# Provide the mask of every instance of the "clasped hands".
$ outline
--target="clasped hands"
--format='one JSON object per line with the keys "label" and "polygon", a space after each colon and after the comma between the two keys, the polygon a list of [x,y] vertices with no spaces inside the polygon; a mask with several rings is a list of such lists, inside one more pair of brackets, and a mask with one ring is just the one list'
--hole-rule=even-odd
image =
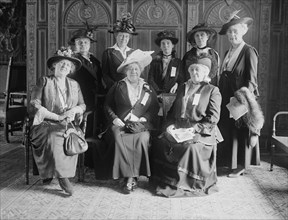
{"label": "clasped hands", "polygon": [[[72,109],[69,110],[60,115],[59,116],[59,121],[67,120],[65,121],[70,122],[71,122],[75,120],[75,117],[79,112],[72,108]],[[79,118],[77,118],[79,122],[80,123],[81,123],[83,116],[84,115],[79,114]]]}
{"label": "clasped hands", "polygon": [[[124,120],[127,121],[125,120],[136,122],[147,122],[147,119],[145,117],[141,117],[139,118],[135,115],[133,113],[129,113],[125,118]],[[115,125],[120,127],[124,127],[125,125],[125,123],[119,118],[115,118],[112,123]]]}

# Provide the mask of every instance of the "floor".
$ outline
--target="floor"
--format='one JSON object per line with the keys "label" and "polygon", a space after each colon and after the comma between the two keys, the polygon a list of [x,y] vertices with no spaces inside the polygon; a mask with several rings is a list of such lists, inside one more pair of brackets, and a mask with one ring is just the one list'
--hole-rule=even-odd
{"label": "floor", "polygon": [[204,197],[184,198],[176,198],[172,199],[156,196],[146,177],[141,177],[139,187],[136,191],[129,195],[125,195],[120,192],[119,184],[117,180],[104,181],[95,179],[93,171],[88,169],[83,183],[78,182],[77,178],[71,179],[76,193],[71,197],[67,197],[60,188],[57,180],[53,180],[51,184],[44,186],[38,176],[30,175],[30,184],[26,186],[24,173],[25,167],[24,147],[22,143],[22,132],[16,132],[12,138],[10,144],[5,143],[3,135],[3,127],[0,127],[1,146],[0,151],[0,200],[1,204],[0,219],[288,219],[288,177],[287,156],[281,163],[277,162],[273,172],[269,171],[269,156],[264,150],[261,154],[261,166],[251,166],[244,176],[235,179],[227,177],[226,168],[219,168],[218,177],[219,192]]}

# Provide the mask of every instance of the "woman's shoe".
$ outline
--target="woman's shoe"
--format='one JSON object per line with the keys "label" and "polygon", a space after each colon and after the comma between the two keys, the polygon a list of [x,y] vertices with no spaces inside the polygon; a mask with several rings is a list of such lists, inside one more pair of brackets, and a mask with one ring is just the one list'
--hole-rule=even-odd
{"label": "woman's shoe", "polygon": [[239,177],[239,176],[244,174],[245,170],[244,168],[236,168],[238,169],[235,169],[231,172],[233,173],[231,173],[227,176],[231,178],[235,178]]}
{"label": "woman's shoe", "polygon": [[58,178],[59,183],[60,187],[69,195],[72,196],[73,192],[74,192],[73,189],[72,185],[69,180],[68,178]]}
{"label": "woman's shoe", "polygon": [[125,182],[123,186],[122,190],[124,194],[130,194],[133,189],[133,178],[125,178]]}
{"label": "woman's shoe", "polygon": [[138,178],[137,177],[133,177],[132,184],[132,189],[133,191],[138,188],[138,183],[137,185],[138,181]]}
{"label": "woman's shoe", "polygon": [[48,185],[52,182],[53,178],[47,178],[42,180],[43,184],[44,185]]}

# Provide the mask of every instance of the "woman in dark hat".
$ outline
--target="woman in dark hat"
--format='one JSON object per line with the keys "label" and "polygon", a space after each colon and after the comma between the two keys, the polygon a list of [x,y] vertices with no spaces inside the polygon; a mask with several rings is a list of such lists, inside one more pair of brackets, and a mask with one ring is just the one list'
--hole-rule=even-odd
{"label": "woman in dark hat", "polygon": [[210,84],[209,74],[212,63],[211,58],[206,56],[199,59],[188,67],[190,75],[190,79],[178,88],[176,98],[167,116],[167,127],[165,132],[157,138],[152,140],[151,157],[153,162],[152,171],[152,183],[156,183],[156,194],[168,197],[203,196],[217,191],[216,154],[216,147],[218,142],[221,141],[221,136],[217,127],[217,123],[220,117],[221,95],[218,88]]}
{"label": "woman in dark hat", "polygon": [[114,83],[124,78],[125,78],[125,74],[117,72],[117,69],[127,56],[135,50],[127,46],[132,35],[137,35],[136,29],[132,23],[132,17],[130,13],[122,14],[122,18],[115,23],[112,30],[109,30],[109,33],[113,33],[116,40],[116,43],[111,47],[107,48],[103,53],[102,58],[102,64],[103,78],[105,86],[107,91],[111,88]]}
{"label": "woman in dark hat", "polygon": [[87,29],[80,29],[73,32],[69,43],[74,45],[75,55],[77,58],[81,60],[82,64],[81,68],[73,73],[69,75],[69,77],[76,80],[80,85],[84,98],[85,103],[87,106],[87,110],[94,110],[96,106],[95,98],[98,93],[103,92],[102,83],[102,72],[99,60],[90,52],[91,44],[96,42],[95,38],[94,40],[93,30],[87,26]]}
{"label": "woman in dark hat", "polygon": [[172,94],[176,93],[177,88],[181,84],[183,80],[181,68],[181,59],[176,58],[174,47],[178,42],[178,38],[176,38],[174,32],[165,30],[157,34],[157,39],[156,37],[155,43],[159,46],[161,50],[151,62],[148,77],[148,82],[154,89],[158,95],[162,93],[172,93]]}
{"label": "woman in dark hat", "polygon": [[73,195],[73,188],[68,178],[71,178],[75,176],[78,155],[72,156],[67,156],[64,152],[64,132],[66,131],[67,121],[71,121],[78,127],[82,116],[86,108],[79,84],[74,80],[65,76],[81,67],[81,61],[73,56],[72,51],[66,48],[62,48],[55,53],[56,54],[47,60],[47,65],[53,74],[39,78],[31,94],[31,99],[28,108],[29,114],[33,121],[31,128],[31,139],[33,154],[40,176],[43,180],[43,184],[48,184],[52,181],[53,177],[58,178],[59,183],[61,188],[69,195]]}
{"label": "woman in dark hat", "polygon": [[193,27],[192,30],[187,33],[187,40],[192,46],[191,50],[185,53],[184,57],[182,59],[182,67],[184,72],[185,80],[185,81],[189,79],[188,67],[193,63],[203,56],[210,56],[212,60],[212,64],[209,76],[211,78],[211,82],[210,83],[217,86],[218,85],[217,83],[219,79],[219,69],[220,59],[218,54],[213,48],[209,47],[208,43],[217,36],[217,34],[215,30],[211,28],[205,23],[200,23]]}
{"label": "woman in dark hat", "polygon": [[226,35],[230,43],[230,48],[226,53],[221,68],[221,75],[219,83],[219,88],[223,98],[221,109],[221,118],[219,123],[219,127],[224,138],[224,142],[219,145],[217,154],[218,156],[218,164],[229,166],[232,172],[228,177],[237,177],[243,174],[245,170],[250,164],[250,156],[244,152],[248,151],[256,145],[260,131],[250,131],[241,118],[235,121],[231,116],[226,106],[234,95],[234,93],[242,87],[247,87],[255,98],[259,95],[258,89],[257,76],[258,54],[255,48],[245,43],[243,39],[254,19],[247,17],[241,18],[236,14],[240,11],[236,11],[232,15],[230,20],[223,25],[219,33],[221,35]]}
{"label": "woman in dark hat", "polygon": [[[101,109],[97,99],[97,96],[104,93],[104,89],[102,83],[102,70],[100,65],[100,61],[90,52],[91,44],[97,42],[95,38],[93,32],[96,28],[91,28],[86,22],[86,28],[77,30],[73,32],[70,40],[70,44],[74,46],[75,54],[76,57],[81,60],[82,64],[81,68],[68,76],[75,80],[79,83],[84,99],[88,111],[94,111],[94,113],[88,116],[87,121],[86,135],[90,137],[93,136],[93,131],[100,130],[102,122]],[[94,167],[91,154],[91,149],[90,147],[86,153],[85,151],[85,165],[91,168]]]}

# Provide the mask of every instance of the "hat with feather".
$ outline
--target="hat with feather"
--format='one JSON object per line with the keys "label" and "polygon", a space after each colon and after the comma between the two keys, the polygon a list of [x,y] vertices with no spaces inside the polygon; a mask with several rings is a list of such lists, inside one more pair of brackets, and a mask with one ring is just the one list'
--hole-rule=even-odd
{"label": "hat with feather", "polygon": [[225,35],[227,32],[228,28],[234,25],[244,23],[242,24],[247,24],[248,29],[252,24],[253,23],[253,19],[249,17],[245,17],[241,18],[236,14],[238,14],[240,10],[239,10],[232,12],[228,20],[228,22],[223,25],[219,33],[221,35]]}
{"label": "hat with feather", "polygon": [[86,38],[90,39],[90,40],[92,43],[97,42],[95,38],[94,37],[93,30],[94,32],[97,28],[96,26],[94,27],[90,27],[87,21],[86,22],[82,22],[85,24],[86,28],[84,29],[79,29],[77,30],[72,33],[72,36],[69,42],[70,46],[71,44],[75,44],[75,40],[78,38]]}
{"label": "hat with feather", "polygon": [[123,13],[121,19],[116,21],[117,22],[113,25],[113,29],[108,31],[110,33],[114,33],[121,32],[128,33],[132,35],[138,35],[138,34],[135,27],[132,23],[132,16],[129,12],[127,13]]}

